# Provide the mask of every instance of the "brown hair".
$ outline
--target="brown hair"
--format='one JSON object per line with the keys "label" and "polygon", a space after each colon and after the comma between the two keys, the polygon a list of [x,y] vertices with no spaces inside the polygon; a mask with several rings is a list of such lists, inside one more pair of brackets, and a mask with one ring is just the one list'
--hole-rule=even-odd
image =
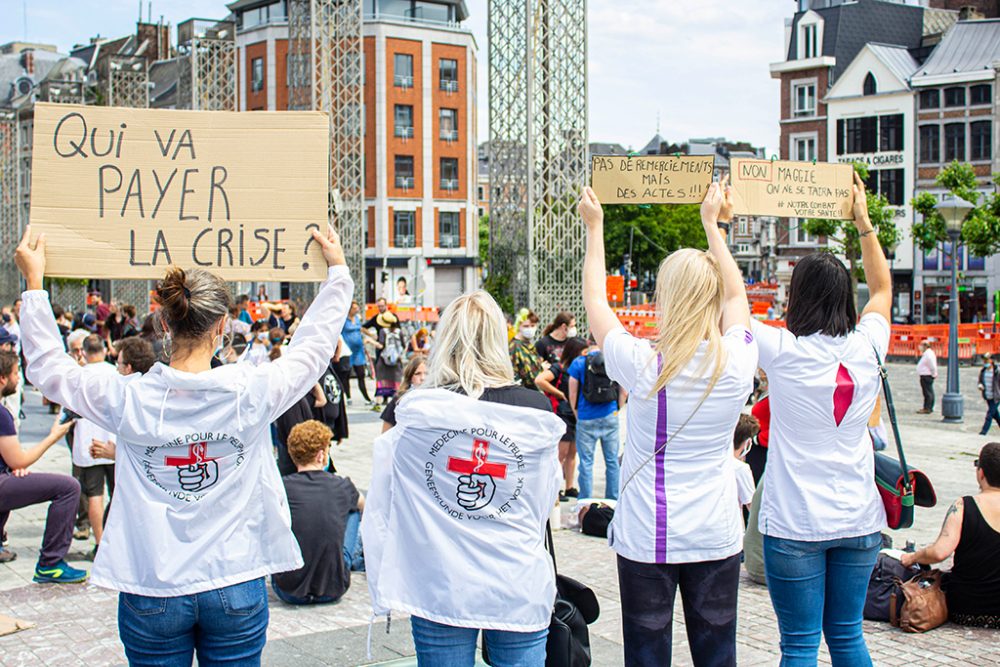
{"label": "brown hair", "polygon": [[0,350],[0,376],[5,377],[9,375],[16,369],[19,362],[19,358],[17,354],[12,351]]}
{"label": "brown hair", "polygon": [[98,334],[90,334],[83,340],[82,350],[86,356],[95,356],[106,352],[105,342]]}
{"label": "brown hair", "polygon": [[556,315],[554,319],[543,331],[543,336],[547,336],[550,334],[556,329],[564,325],[564,324],[568,326],[575,318],[573,314],[567,311],[561,311]]}
{"label": "brown hair", "polygon": [[398,394],[400,395],[410,389],[413,376],[415,375],[421,364],[427,364],[427,356],[423,354],[415,354],[410,360],[404,369],[402,376],[402,380],[399,386]]}
{"label": "brown hair", "polygon": [[331,429],[324,424],[316,420],[308,420],[294,426],[288,435],[287,444],[288,453],[294,463],[298,466],[303,466],[313,463],[318,453],[329,447],[333,435]]}
{"label": "brown hair", "polygon": [[741,414],[735,429],[734,436],[734,448],[739,447],[746,439],[755,437],[760,431],[760,423],[758,419],[752,415],[748,414]]}
{"label": "brown hair", "polygon": [[219,278],[201,269],[193,269],[186,271],[177,267],[171,267],[167,272],[165,278],[158,283],[156,291],[156,301],[161,307],[162,317],[175,340],[195,341],[213,333],[213,329],[220,319],[226,315],[231,301],[231,296],[225,282]]}
{"label": "brown hair", "polygon": [[[1000,443],[996,442],[992,442],[984,445],[979,454],[978,461],[978,466],[983,472],[987,482],[991,487],[996,487],[1000,488]],[[0,373],[2,373],[2,367],[0,367]]]}
{"label": "brown hair", "polygon": [[137,336],[133,336],[121,340],[116,344],[116,348],[120,357],[136,372],[143,373],[148,372],[155,362],[155,354],[153,346],[148,340]]}

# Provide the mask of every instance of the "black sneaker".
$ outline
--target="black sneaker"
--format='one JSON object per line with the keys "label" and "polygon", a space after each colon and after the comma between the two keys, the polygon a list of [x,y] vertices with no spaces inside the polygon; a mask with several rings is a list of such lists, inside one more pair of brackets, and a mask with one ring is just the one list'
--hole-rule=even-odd
{"label": "black sneaker", "polygon": [[559,496],[559,502],[567,502],[569,498],[564,492],[560,491]]}
{"label": "black sneaker", "polygon": [[570,498],[577,498],[580,492],[575,487],[571,487],[565,491],[565,495]]}
{"label": "black sneaker", "polygon": [[0,536],[0,546],[5,547],[7,546],[9,542],[8,538],[8,534],[6,530],[2,531],[2,536]]}

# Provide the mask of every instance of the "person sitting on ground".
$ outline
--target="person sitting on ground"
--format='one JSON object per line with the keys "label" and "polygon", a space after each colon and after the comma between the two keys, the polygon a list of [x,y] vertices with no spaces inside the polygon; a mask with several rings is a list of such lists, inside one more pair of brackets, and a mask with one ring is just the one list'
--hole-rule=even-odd
{"label": "person sitting on ground", "polygon": [[734,433],[734,449],[732,463],[737,485],[737,493],[739,505],[743,508],[749,507],[756,490],[756,486],[751,468],[745,461],[747,455],[753,446],[753,442],[760,430],[760,424],[756,417],[749,414],[741,414],[737,423]]}
{"label": "person sitting on ground", "polygon": [[[76,421],[73,440],[72,455],[75,477],[79,480],[83,495],[87,500],[88,516],[95,541],[95,547],[88,555],[88,560],[93,560],[100,546],[103,533],[104,495],[106,486],[109,498],[113,498],[115,488],[114,457],[106,458],[95,458],[91,455],[92,445],[99,445],[103,448],[112,449],[118,438],[115,434],[102,428],[90,420],[81,418]],[[104,341],[98,334],[91,334],[83,342],[83,349],[86,362],[84,369],[87,373],[101,377],[113,376],[117,374],[115,368],[106,362],[106,350]]]}
{"label": "person sitting on ground", "polygon": [[946,594],[949,620],[960,625],[1000,629],[1000,559],[996,558],[1000,550],[1000,442],[991,442],[982,447],[978,458],[974,461],[979,492],[976,496],[966,496],[955,501],[948,510],[939,536],[934,543],[913,553],[903,553],[900,559],[904,566],[938,564],[954,554],[952,570],[943,577],[942,584]]}
{"label": "person sitting on ground", "polygon": [[292,530],[301,548],[304,565],[297,570],[273,575],[272,584],[277,596],[286,603],[297,605],[334,602],[340,599],[350,586],[350,571],[364,571],[364,563],[360,534],[361,513],[364,508],[364,498],[349,479],[326,471],[328,463],[332,433],[327,426],[316,420],[308,420],[295,426],[288,437],[288,451],[298,471],[283,477],[292,521]]}
{"label": "person sitting on ground", "polygon": [[[40,583],[81,583],[87,579],[88,572],[72,567],[64,561],[70,547],[80,492],[80,484],[67,474],[29,473],[28,469],[50,448],[66,435],[72,425],[72,421],[54,422],[47,437],[31,448],[22,449],[12,415],[4,408],[0,407],[0,533],[4,528],[11,511],[41,503],[50,502],[39,559],[35,569],[34,581]],[[0,394],[9,395],[17,389],[20,377],[18,356],[12,351],[0,351]],[[14,552],[0,549],[0,562],[8,562],[17,558]]]}

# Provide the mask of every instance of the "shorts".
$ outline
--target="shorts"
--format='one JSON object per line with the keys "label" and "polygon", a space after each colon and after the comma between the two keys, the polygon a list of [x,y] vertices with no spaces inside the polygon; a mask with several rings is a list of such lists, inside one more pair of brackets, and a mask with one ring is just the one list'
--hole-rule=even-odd
{"label": "shorts", "polygon": [[107,486],[109,498],[113,496],[115,483],[114,478],[114,464],[101,464],[92,466],[82,467],[74,465],[74,476],[80,481],[81,493],[84,497],[103,497],[105,485]]}

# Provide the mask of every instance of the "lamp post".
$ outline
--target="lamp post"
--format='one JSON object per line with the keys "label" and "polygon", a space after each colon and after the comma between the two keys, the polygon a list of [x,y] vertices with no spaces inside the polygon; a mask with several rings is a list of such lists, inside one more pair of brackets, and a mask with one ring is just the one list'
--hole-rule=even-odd
{"label": "lamp post", "polygon": [[962,423],[964,414],[964,402],[960,391],[959,376],[958,343],[959,301],[957,279],[958,245],[960,240],[962,225],[967,215],[973,208],[972,204],[958,197],[952,197],[938,204],[937,209],[944,219],[951,244],[951,287],[949,305],[949,335],[946,391],[942,399],[942,411],[943,421],[947,423]]}

